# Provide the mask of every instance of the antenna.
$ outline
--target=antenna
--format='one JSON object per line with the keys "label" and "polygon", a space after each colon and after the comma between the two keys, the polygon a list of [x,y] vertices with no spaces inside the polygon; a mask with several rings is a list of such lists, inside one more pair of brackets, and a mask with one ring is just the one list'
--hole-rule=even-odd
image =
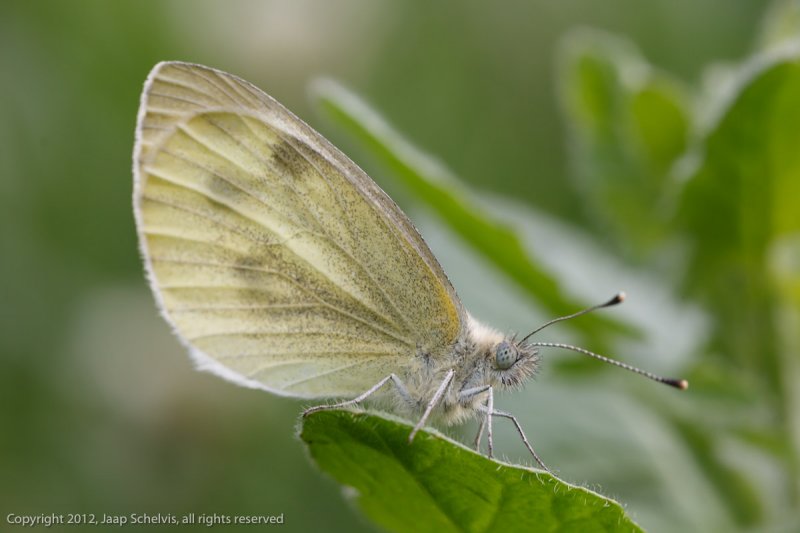
{"label": "antenna", "polygon": [[572,314],[554,319],[547,322],[533,331],[523,338],[520,342],[523,342],[535,334],[549,326],[559,322],[571,319],[594,311],[599,309],[616,305],[623,302],[625,300],[626,296],[624,292],[619,292],[611,299],[604,303],[593,306]]}
{"label": "antenna", "polygon": [[528,343],[528,346],[549,347],[565,349],[577,352],[594,358],[604,362],[624,369],[643,376],[654,381],[668,385],[681,390],[686,390],[688,387],[688,381],[684,379],[665,378],[622,362],[603,356],[582,348],[567,344],[560,343],[540,342]]}
{"label": "antenna", "polygon": [[[669,378],[665,378],[633,366],[604,356],[576,346],[562,343],[540,342],[527,343],[528,346],[560,348],[577,352],[640,375],[657,382],[662,383],[681,390],[686,390],[689,385],[687,380],[683,379]],[[599,309],[616,305],[624,301],[625,297],[624,292],[620,292],[611,299],[604,303],[590,307],[570,315],[565,316],[554,319],[547,322],[529,334],[519,342],[522,343],[536,333],[553,324],[580,316]]]}

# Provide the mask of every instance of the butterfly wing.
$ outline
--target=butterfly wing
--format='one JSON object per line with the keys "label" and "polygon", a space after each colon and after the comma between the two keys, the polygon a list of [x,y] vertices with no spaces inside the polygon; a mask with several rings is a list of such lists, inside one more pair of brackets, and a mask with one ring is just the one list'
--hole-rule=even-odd
{"label": "butterfly wing", "polygon": [[286,395],[304,397],[353,396],[390,373],[403,370],[421,353],[439,357],[455,342],[464,327],[465,311],[442,269],[413,225],[390,198],[353,162],[283,106],[251,84],[227,73],[187,63],[159,63],[148,77],[141,100],[134,153],[134,204],[138,233],[151,285],[165,317],[188,345],[200,366],[238,383]]}

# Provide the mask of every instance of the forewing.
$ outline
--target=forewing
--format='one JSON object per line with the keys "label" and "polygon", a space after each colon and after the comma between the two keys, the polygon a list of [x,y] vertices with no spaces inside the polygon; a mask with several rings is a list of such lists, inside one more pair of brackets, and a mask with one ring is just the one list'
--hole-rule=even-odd
{"label": "forewing", "polygon": [[134,203],[139,237],[153,290],[166,317],[203,367],[241,384],[299,397],[355,395],[392,372],[400,371],[422,353],[436,358],[446,352],[462,331],[464,311],[444,272],[410,221],[369,177],[336,148],[273,99],[245,81],[225,73],[197,65],[173,62],[157,64],[146,81],[138,121],[134,165],[135,182]]}

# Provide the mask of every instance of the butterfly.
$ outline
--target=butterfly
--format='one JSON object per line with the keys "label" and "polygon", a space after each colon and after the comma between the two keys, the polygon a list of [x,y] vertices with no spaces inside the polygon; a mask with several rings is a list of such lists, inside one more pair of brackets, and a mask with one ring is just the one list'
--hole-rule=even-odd
{"label": "butterfly", "polygon": [[[138,116],[134,154],[134,211],[141,250],[152,290],[162,312],[199,367],[243,386],[304,399],[343,398],[341,402],[308,408],[305,412],[356,405],[369,398],[382,400],[391,410],[418,420],[409,440],[431,419],[454,425],[478,414],[481,422],[476,444],[486,428],[489,456],[493,453],[492,418],[510,419],[537,463],[546,469],[513,415],[494,408],[494,391],[517,388],[537,371],[541,346],[573,349],[678,388],[686,388],[686,381],[662,378],[571,345],[529,341],[532,334],[518,340],[478,322],[463,306],[445,272],[411,221],[368,175],[327,140],[263,91],[236,76],[200,65],[164,61],[155,66],[146,80]],[[544,326],[623,301],[622,293],[603,304],[549,322]]]}

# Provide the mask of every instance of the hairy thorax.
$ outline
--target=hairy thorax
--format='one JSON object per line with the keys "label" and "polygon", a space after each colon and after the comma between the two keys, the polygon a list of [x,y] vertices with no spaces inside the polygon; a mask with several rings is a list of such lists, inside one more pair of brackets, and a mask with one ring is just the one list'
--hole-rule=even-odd
{"label": "hairy thorax", "polygon": [[[489,385],[495,390],[503,390],[516,387],[533,374],[538,361],[536,352],[515,344],[513,339],[481,324],[469,316],[467,326],[448,352],[437,356],[418,352],[411,366],[398,376],[406,388],[407,397],[395,388],[386,391],[395,411],[412,418],[420,417],[451,371],[455,372],[432,416],[433,419],[447,425],[460,423],[477,414],[481,406],[485,406],[489,395]],[[513,344],[520,356],[509,368],[501,369],[497,367],[497,349],[502,343]]]}

